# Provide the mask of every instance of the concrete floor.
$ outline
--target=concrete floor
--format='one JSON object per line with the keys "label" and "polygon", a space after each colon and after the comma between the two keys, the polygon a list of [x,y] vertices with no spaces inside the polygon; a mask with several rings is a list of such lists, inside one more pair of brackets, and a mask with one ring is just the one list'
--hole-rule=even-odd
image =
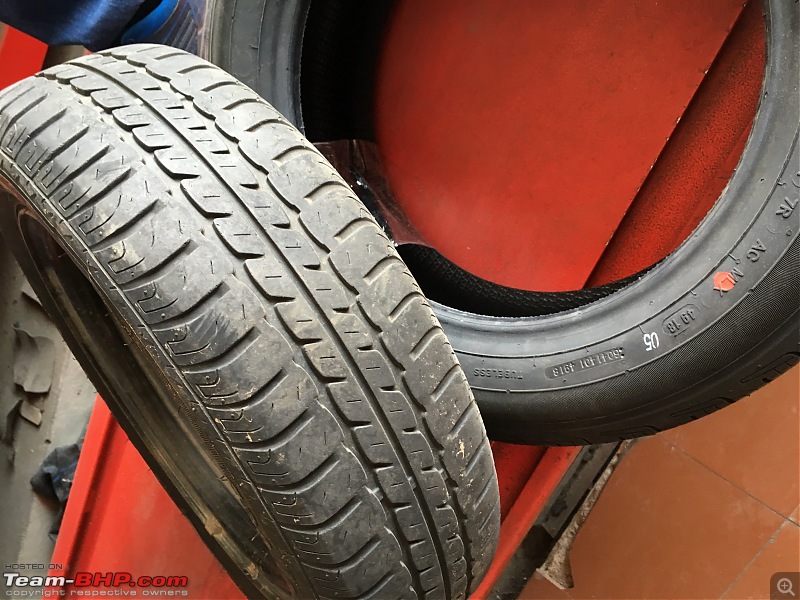
{"label": "concrete floor", "polygon": [[[91,384],[40,306],[21,291],[26,280],[0,238],[0,358],[0,437],[6,434],[8,414],[25,395],[42,410],[42,422],[38,427],[20,417],[15,424],[12,448],[0,446],[0,564],[14,563],[48,563],[55,543],[47,534],[59,510],[57,504],[44,501],[32,491],[29,481],[47,455],[55,447],[75,443],[81,435],[88,420],[96,393]],[[52,386],[49,393],[38,396],[27,395],[14,381],[14,365],[20,352],[15,325],[36,336],[46,336],[54,341]],[[31,360],[31,366],[40,366]]]}

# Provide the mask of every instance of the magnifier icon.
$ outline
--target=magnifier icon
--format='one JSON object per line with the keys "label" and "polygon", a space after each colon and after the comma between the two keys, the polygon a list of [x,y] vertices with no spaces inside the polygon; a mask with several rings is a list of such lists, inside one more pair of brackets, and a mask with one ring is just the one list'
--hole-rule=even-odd
{"label": "magnifier icon", "polygon": [[778,580],[776,585],[777,589],[780,593],[796,597],[796,595],[793,590],[793,584],[791,579],[785,577]]}

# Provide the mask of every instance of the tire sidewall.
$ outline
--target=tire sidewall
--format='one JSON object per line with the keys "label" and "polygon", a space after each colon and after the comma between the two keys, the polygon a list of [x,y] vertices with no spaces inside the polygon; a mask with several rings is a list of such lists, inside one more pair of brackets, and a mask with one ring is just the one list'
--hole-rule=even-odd
{"label": "tire sidewall", "polygon": [[[432,302],[480,402],[508,403],[508,391],[530,390],[527,395],[546,390],[567,389],[594,384],[657,361],[712,327],[743,300],[775,266],[788,249],[798,243],[798,209],[785,218],[785,213],[798,198],[800,183],[798,144],[798,17],[789,2],[769,2],[768,57],[762,100],[747,147],[732,179],[704,221],[677,250],[634,283],[607,297],[582,308],[544,317],[508,319],[471,314]],[[715,289],[716,274],[731,273],[737,282],[729,292]],[[615,398],[615,410],[620,412],[638,407],[637,396]],[[609,351],[604,363],[581,369],[580,358],[600,356]],[[581,418],[583,406],[564,407],[562,419]],[[703,348],[708,354],[728,351],[724,336],[717,347]],[[669,324],[677,319],[678,328]],[[567,373],[570,364],[576,371]]]}

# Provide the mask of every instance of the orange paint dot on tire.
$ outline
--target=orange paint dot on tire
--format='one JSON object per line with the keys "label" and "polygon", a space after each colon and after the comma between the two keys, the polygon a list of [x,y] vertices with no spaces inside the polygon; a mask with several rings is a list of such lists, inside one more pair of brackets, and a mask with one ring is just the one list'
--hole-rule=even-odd
{"label": "orange paint dot on tire", "polygon": [[724,292],[730,291],[736,285],[736,280],[730,272],[717,272],[714,277],[714,289]]}

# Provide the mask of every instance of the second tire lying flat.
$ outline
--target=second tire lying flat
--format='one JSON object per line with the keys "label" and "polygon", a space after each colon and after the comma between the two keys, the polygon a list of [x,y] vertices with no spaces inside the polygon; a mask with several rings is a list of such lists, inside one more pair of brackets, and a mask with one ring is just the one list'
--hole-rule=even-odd
{"label": "second tire lying flat", "polygon": [[[521,443],[558,444],[598,443],[651,434],[696,419],[734,402],[800,363],[800,346],[797,333],[800,320],[800,181],[798,75],[800,71],[800,13],[794,0],[767,0],[765,20],[767,60],[762,99],[748,144],[731,181],[705,220],[675,252],[645,272],[608,286],[564,293],[542,293],[510,289],[473,277],[430,248],[401,247],[401,252],[426,293],[464,367],[492,439]],[[236,3],[219,3],[211,13],[209,54],[215,62],[237,74],[302,125],[313,142],[332,139],[324,135],[318,141],[314,129],[349,122],[341,107],[369,105],[360,94],[371,95],[366,75],[355,85],[338,85],[330,74],[351,73],[363,63],[342,65],[335,62],[368,55],[351,36],[337,36],[332,24],[354,22],[368,10],[358,3],[316,2],[281,3],[274,0],[242,0]],[[361,136],[366,126],[358,122],[343,137]],[[447,139],[439,147],[423,149],[429,156],[446,150]],[[247,15],[262,14],[268,19],[257,27]],[[252,52],[236,52],[236,43],[251,43]],[[317,31],[304,31],[306,24],[317,23]]]}

